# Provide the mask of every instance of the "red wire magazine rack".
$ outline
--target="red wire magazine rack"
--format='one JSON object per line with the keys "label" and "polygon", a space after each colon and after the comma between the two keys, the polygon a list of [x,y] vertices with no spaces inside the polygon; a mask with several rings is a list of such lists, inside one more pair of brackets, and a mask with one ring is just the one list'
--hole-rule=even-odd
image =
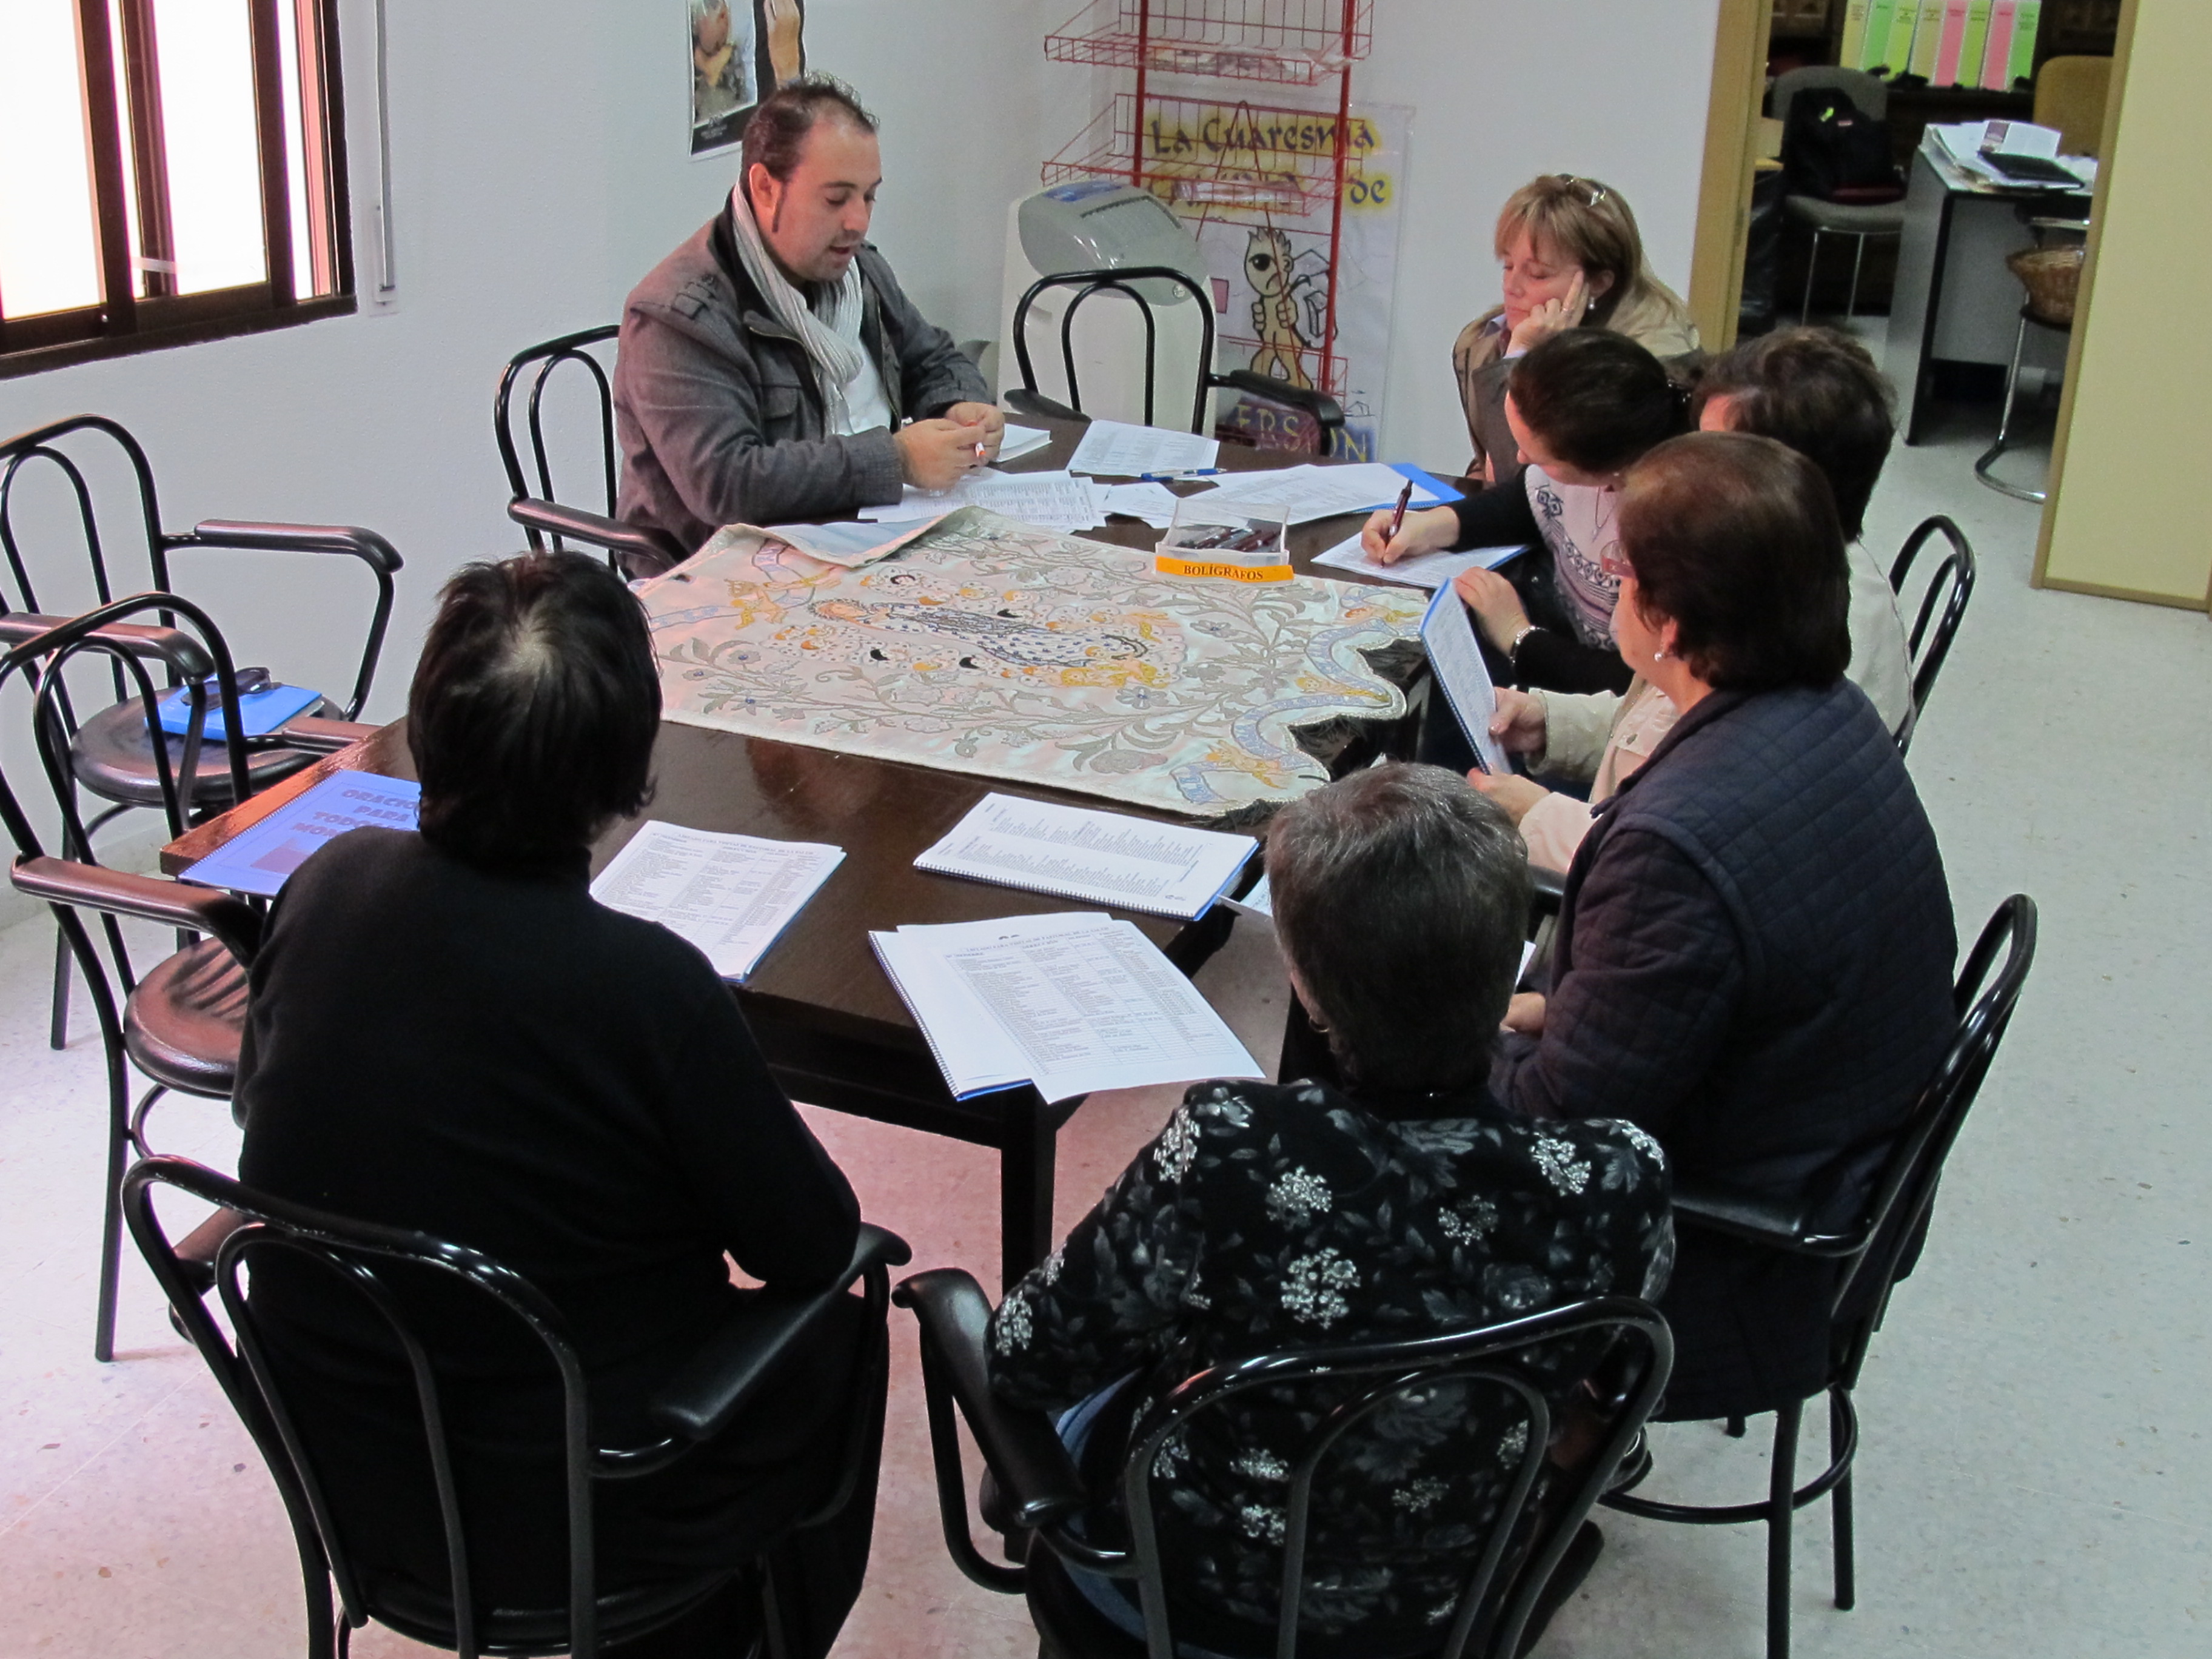
{"label": "red wire magazine rack", "polygon": [[[1121,93],[1042,168],[1048,185],[1097,177],[1121,178],[1199,217],[1273,228],[1277,216],[1304,220],[1326,211],[1329,280],[1320,343],[1299,353],[1319,388],[1340,392],[1346,377],[1346,360],[1337,352],[1337,289],[1347,185],[1360,174],[1363,129],[1350,115],[1352,69],[1371,48],[1374,0],[1093,0],[1045,40],[1046,55],[1057,61],[1132,70],[1134,88]],[[1178,79],[1269,82],[1284,87],[1334,88],[1334,113],[1155,88],[1154,78],[1164,75]]]}

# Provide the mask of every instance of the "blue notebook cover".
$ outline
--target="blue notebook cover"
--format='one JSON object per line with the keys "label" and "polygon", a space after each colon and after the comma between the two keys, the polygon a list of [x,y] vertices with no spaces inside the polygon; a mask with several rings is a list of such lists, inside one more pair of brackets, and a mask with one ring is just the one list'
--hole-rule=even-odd
{"label": "blue notebook cover", "polygon": [[273,897],[300,865],[334,838],[358,827],[373,826],[412,830],[416,827],[421,788],[418,783],[361,771],[338,770],[182,873],[184,880],[245,894]]}
{"label": "blue notebook cover", "polygon": [[[1416,501],[1412,511],[1463,500],[1463,492],[1449,487],[1425,471],[1410,463],[1389,463],[1391,470],[1413,481],[1418,492],[1427,492],[1437,498],[1432,501]],[[1395,505],[1395,498],[1370,505],[1358,510],[1370,512],[1393,508]]]}
{"label": "blue notebook cover", "polygon": [[[265,736],[295,717],[325,701],[321,693],[312,689],[276,684],[240,694],[237,700],[242,731],[248,738]],[[191,711],[185,688],[179,687],[164,695],[156,703],[162,731],[178,737],[187,735]],[[210,694],[204,727],[204,738],[210,742],[227,741],[228,733],[221,702]]]}

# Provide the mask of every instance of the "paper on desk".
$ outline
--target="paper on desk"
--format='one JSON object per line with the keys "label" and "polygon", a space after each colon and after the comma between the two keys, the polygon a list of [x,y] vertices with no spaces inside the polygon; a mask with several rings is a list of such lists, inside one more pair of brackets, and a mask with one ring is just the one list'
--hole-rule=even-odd
{"label": "paper on desk", "polygon": [[1064,471],[1008,474],[986,468],[964,477],[947,491],[931,493],[907,486],[900,503],[861,508],[861,518],[884,524],[939,515],[959,507],[979,506],[1017,520],[1060,532],[1090,528],[1102,523],[1106,515],[1105,489]]}
{"label": "paper on desk", "polygon": [[655,820],[644,823],[590,885],[592,897],[610,908],[664,926],[701,950],[723,979],[742,982],[846,855],[840,848],[687,829]]}
{"label": "paper on desk", "polygon": [[1241,898],[1224,896],[1224,902],[1241,912],[1273,921],[1272,896],[1269,879],[1264,872],[1254,887]]}
{"label": "paper on desk", "polygon": [[1992,120],[1931,125],[1929,129],[1946,159],[1973,177],[2010,189],[2070,189],[2065,183],[2009,179],[1984,159],[1984,144],[2003,155],[2034,156],[2055,160],[2075,173],[2082,188],[2094,184],[2095,163],[2087,158],[2058,158],[2059,131],[2026,122]]}
{"label": "paper on desk", "polygon": [[1202,915],[1242,869],[1258,845],[1251,836],[1193,829],[1098,809],[1066,806],[994,793],[986,795],[951,832],[915,860],[916,868],[1187,920]]}
{"label": "paper on desk", "polygon": [[1464,570],[1476,568],[1492,568],[1524,550],[1524,544],[1413,555],[1388,566],[1370,561],[1363,551],[1359,537],[1356,534],[1313,558],[1313,564],[1351,571],[1391,582],[1433,590],[1449,582]]}
{"label": "paper on desk", "polygon": [[180,873],[185,881],[259,896],[275,896],[294,871],[332,839],[362,826],[411,830],[416,829],[421,790],[419,783],[362,771],[337,770]]}
{"label": "paper on desk", "polygon": [[1147,474],[1186,473],[1212,468],[1218,462],[1218,441],[1192,433],[1095,419],[1089,423],[1067,466],[1070,472],[1134,477]]}
{"label": "paper on desk", "polygon": [[1437,587],[1422,622],[1421,635],[1432,672],[1485,771],[1499,775],[1510,770],[1508,761],[1489,726],[1496,710],[1495,692],[1470,623],[1467,608],[1449,584]]}
{"label": "paper on desk", "polygon": [[1106,504],[1108,512],[1138,518],[1157,528],[1168,528],[1174,521],[1178,497],[1161,483],[1147,481],[1106,486]]}
{"label": "paper on desk", "polygon": [[1052,435],[1048,430],[1028,428],[1009,422],[1004,428],[996,459],[1001,462],[1011,460],[1047,447],[1051,443]]}
{"label": "paper on desk", "polygon": [[[1218,484],[1206,499],[1225,505],[1233,502],[1259,508],[1280,509],[1287,523],[1300,524],[1327,517],[1374,510],[1380,505],[1393,505],[1407,478],[1393,469],[1376,463],[1331,467],[1310,464],[1293,467],[1240,474]],[[1444,497],[1417,483],[1408,508],[1439,505]]]}
{"label": "paper on desk", "polygon": [[1132,924],[1090,912],[988,922],[908,927],[869,936],[887,974],[915,1014],[954,1095],[960,1098],[1029,1081],[1048,1103],[1103,1090],[1221,1078],[1255,1079],[1265,1074],[1192,984]]}

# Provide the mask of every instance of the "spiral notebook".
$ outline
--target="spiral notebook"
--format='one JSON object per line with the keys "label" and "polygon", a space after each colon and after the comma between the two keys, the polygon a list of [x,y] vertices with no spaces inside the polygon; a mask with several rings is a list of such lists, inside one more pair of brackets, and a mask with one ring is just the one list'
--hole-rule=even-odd
{"label": "spiral notebook", "polygon": [[1188,921],[1203,915],[1230,886],[1258,845],[1253,837],[1192,829],[1108,811],[1059,805],[993,793],[978,803],[948,835],[915,860],[915,868]]}

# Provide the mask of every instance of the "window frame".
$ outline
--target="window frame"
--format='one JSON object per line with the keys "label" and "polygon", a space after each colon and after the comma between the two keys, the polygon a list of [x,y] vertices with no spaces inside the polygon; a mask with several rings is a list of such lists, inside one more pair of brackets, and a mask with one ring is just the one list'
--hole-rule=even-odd
{"label": "window frame", "polygon": [[[356,311],[338,28],[339,0],[247,0],[266,276],[256,283],[186,295],[174,294],[165,160],[151,0],[116,0],[124,61],[118,64],[107,0],[75,0],[79,65],[93,194],[95,252],[103,299],[93,306],[12,319],[0,316],[0,381],[77,363],[300,325]],[[301,127],[323,142],[302,141],[308,246],[294,246],[278,7],[291,8],[297,41],[314,30],[316,74],[300,74]],[[295,298],[295,272],[304,258],[330,293]],[[131,245],[132,204],[126,198],[133,183],[141,245],[135,257]],[[123,121],[125,76],[129,77],[129,122]],[[132,165],[126,177],[124,148],[127,137]]]}

